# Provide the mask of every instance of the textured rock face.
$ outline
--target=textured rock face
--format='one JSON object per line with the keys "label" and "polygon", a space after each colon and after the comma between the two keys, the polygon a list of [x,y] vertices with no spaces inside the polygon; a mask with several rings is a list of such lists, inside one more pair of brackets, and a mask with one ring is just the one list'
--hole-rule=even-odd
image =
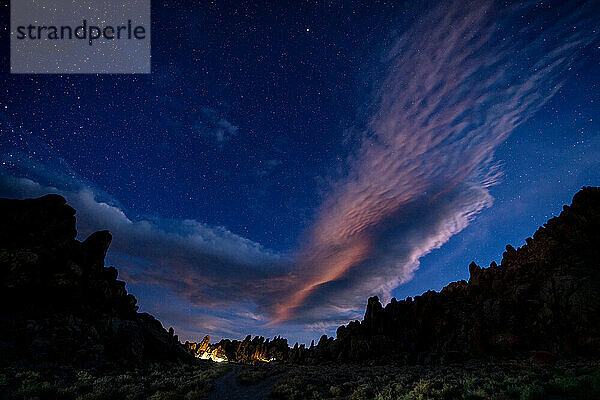
{"label": "textured rock face", "polygon": [[210,344],[210,339],[207,335],[200,344],[186,342],[186,345],[197,358],[208,359],[216,361],[231,361],[243,363],[262,362],[269,362],[275,360],[289,360],[292,349],[288,348],[287,340],[277,337],[272,340],[256,336],[253,340],[249,334],[243,341],[225,339],[215,344]]}
{"label": "textured rock face", "polygon": [[38,199],[18,200],[0,199],[0,274],[1,278],[0,311],[0,350],[3,362],[20,360],[99,364],[116,361],[121,364],[146,362],[152,360],[178,360],[189,359],[189,355],[171,332],[165,331],[161,324],[150,315],[137,313],[136,299],[125,290],[125,283],[117,279],[117,269],[104,267],[104,259],[112,238],[108,231],[95,232],[82,243],[76,240],[75,210],[67,205],[62,196],[50,195]]}
{"label": "textured rock face", "polygon": [[414,362],[444,359],[449,360],[483,355],[516,356],[537,355],[541,357],[600,354],[600,188],[587,187],[576,193],[571,206],[565,206],[559,217],[552,218],[518,249],[507,246],[501,265],[491,264],[489,268],[481,268],[474,263],[469,266],[470,281],[452,282],[439,293],[431,291],[419,296],[401,301],[393,299],[384,309],[376,297],[369,299],[364,319],[338,328],[336,340],[327,340],[317,346],[316,352],[319,358],[357,360],[376,357],[392,357]]}

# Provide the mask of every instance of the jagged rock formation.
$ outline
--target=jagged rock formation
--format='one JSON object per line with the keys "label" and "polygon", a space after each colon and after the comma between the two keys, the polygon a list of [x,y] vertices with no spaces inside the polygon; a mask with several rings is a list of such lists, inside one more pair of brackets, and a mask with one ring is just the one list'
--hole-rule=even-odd
{"label": "jagged rock formation", "polygon": [[500,266],[493,262],[489,268],[483,269],[473,263],[469,266],[470,280],[451,283],[439,292],[429,291],[420,296],[400,301],[393,299],[384,308],[377,297],[369,298],[363,322],[354,321],[337,329],[337,338],[322,336],[317,345],[288,347],[285,339],[263,342],[263,338],[246,338],[243,342],[224,340],[211,346],[207,336],[200,345],[188,344],[196,356],[242,362],[273,359],[292,362],[313,363],[330,360],[394,359],[409,363],[452,361],[483,356],[524,357],[533,356],[541,360],[579,355],[600,355],[600,188],[586,187],[575,195],[571,206],[565,206],[559,217],[552,218],[518,249],[507,246]]}
{"label": "jagged rock formation", "polygon": [[194,343],[186,342],[185,345],[193,355],[197,358],[210,360],[218,362],[229,361],[229,358],[221,346],[214,345],[210,345],[210,338],[207,334],[201,343]]}
{"label": "jagged rock formation", "polygon": [[342,359],[359,360],[369,358],[394,357],[410,362],[495,355],[511,357],[532,355],[543,358],[600,354],[600,188],[586,187],[575,195],[571,206],[565,206],[559,217],[552,218],[518,249],[507,246],[501,264],[492,263],[489,268],[483,269],[473,263],[469,266],[470,276],[469,281],[452,282],[439,293],[431,291],[399,302],[393,299],[384,309],[376,296],[369,299],[363,322],[355,321],[337,329],[337,339],[323,337],[315,350],[317,359]]}
{"label": "jagged rock formation", "polygon": [[287,340],[280,337],[276,337],[271,340],[256,336],[253,340],[249,334],[243,341],[224,339],[214,344],[210,344],[210,339],[207,335],[200,344],[186,342],[186,345],[197,358],[208,359],[219,362],[224,361],[230,361],[242,363],[263,362],[269,362],[275,360],[289,360],[290,358],[292,349],[288,347]]}
{"label": "jagged rock formation", "polygon": [[413,299],[389,302],[384,308],[376,297],[369,298],[364,319],[338,328],[337,339],[322,336],[317,345],[289,347],[286,339],[277,337],[272,340],[248,336],[243,341],[225,340],[211,345],[207,336],[200,344],[180,345],[172,329],[168,332],[150,315],[137,313],[136,299],[125,291],[125,282],[117,281],[117,269],[104,267],[104,258],[112,237],[107,231],[95,232],[82,243],[76,240],[74,211],[61,196],[49,195],[39,199],[21,200],[0,199],[0,302],[0,363],[20,360],[102,364],[114,360],[121,364],[161,360],[187,360],[193,354],[199,358],[245,362],[276,360],[307,363],[329,360],[399,359],[409,363],[459,359],[492,355],[510,357],[533,356],[543,358],[600,354],[600,188],[587,187],[576,194],[571,206],[565,206],[559,217],[552,218],[518,249],[508,246],[501,263],[485,269],[471,263],[469,281],[452,282],[438,293],[430,291]]}
{"label": "jagged rock formation", "polygon": [[66,204],[65,199],[57,195],[48,195],[38,199],[16,200],[0,199],[0,293],[0,344],[1,362],[20,361],[102,365],[114,361],[121,365],[167,360],[191,360],[190,356],[170,329],[168,333],[155,318],[148,314],[137,312],[136,299],[125,290],[125,282],[117,280],[117,269],[104,267],[104,258],[112,238],[108,231],[100,231],[89,236],[83,243],[76,240],[75,210]]}

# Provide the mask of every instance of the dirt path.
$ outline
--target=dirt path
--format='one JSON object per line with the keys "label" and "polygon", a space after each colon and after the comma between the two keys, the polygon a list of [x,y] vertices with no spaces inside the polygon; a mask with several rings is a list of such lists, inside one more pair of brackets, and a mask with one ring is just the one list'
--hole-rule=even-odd
{"label": "dirt path", "polygon": [[268,399],[272,388],[280,376],[275,376],[269,377],[257,383],[249,385],[244,385],[240,384],[237,378],[244,366],[238,365],[234,365],[232,370],[217,380],[213,388],[208,397],[208,400],[255,400]]}

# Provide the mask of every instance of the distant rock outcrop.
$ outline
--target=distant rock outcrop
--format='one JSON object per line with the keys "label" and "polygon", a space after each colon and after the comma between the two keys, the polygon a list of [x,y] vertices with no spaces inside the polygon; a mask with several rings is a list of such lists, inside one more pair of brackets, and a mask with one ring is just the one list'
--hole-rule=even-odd
{"label": "distant rock outcrop", "polygon": [[493,264],[484,269],[471,262],[469,281],[453,282],[439,292],[429,291],[420,296],[400,301],[393,300],[383,308],[376,296],[369,299],[363,322],[355,321],[337,329],[337,340],[323,338],[312,355],[318,359],[335,359],[360,360],[370,358],[392,358],[413,362],[422,362],[494,355],[506,357],[531,356],[544,359],[577,355],[600,355],[600,188],[586,187],[575,195],[571,206],[565,206],[559,217],[552,218],[518,249],[507,246],[500,265]]}
{"label": "distant rock outcrop", "polygon": [[93,232],[83,243],[76,240],[75,210],[66,204],[65,199],[57,195],[48,195],[38,199],[16,200],[0,199],[0,283],[0,346],[1,362],[21,361],[100,365],[114,361],[122,365],[167,360],[188,360],[192,358],[171,331],[167,332],[155,318],[148,314],[137,312],[136,299],[125,290],[125,282],[117,280],[117,269],[104,266],[104,259],[112,238],[108,231]]}
{"label": "distant rock outcrop", "polygon": [[242,363],[265,362],[269,362],[275,360],[286,360],[290,359],[290,349],[287,343],[287,339],[276,337],[272,340],[256,336],[253,340],[249,334],[243,341],[224,339],[214,344],[210,344],[210,339],[207,335],[200,344],[186,342],[186,345],[197,358],[208,359],[219,362],[224,361],[229,361]]}

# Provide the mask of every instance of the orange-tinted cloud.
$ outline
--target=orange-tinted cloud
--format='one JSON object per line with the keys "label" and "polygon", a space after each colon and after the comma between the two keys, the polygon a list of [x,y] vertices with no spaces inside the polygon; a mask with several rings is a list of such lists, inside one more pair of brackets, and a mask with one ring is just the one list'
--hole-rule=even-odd
{"label": "orange-tinted cloud", "polygon": [[[293,289],[275,309],[275,321],[315,319],[342,305],[349,312],[374,293],[388,298],[390,290],[411,277],[421,257],[444,243],[453,235],[465,228],[473,217],[493,202],[487,188],[497,182],[499,175],[493,160],[494,151],[516,127],[531,116],[559,89],[565,73],[576,60],[576,49],[584,42],[591,40],[579,31],[591,23],[585,12],[586,7],[565,7],[564,20],[540,34],[541,17],[519,32],[510,32],[510,41],[502,37],[510,28],[507,24],[515,14],[527,12],[528,5],[511,9],[502,8],[490,2],[469,2],[456,1],[443,3],[404,33],[385,57],[386,75],[375,96],[375,109],[357,151],[347,160],[348,174],[334,181],[308,232],[308,243],[299,252],[297,278],[291,285]],[[579,33],[571,29],[576,20]]]}
{"label": "orange-tinted cloud", "polygon": [[[444,244],[494,200],[487,189],[498,181],[499,170],[494,161],[494,151],[508,136],[559,90],[567,72],[577,60],[577,49],[598,38],[590,2],[562,5],[560,21],[550,21],[533,3],[507,9],[488,1],[476,2],[444,2],[403,32],[382,59],[384,72],[373,99],[364,99],[373,109],[357,147],[346,161],[346,174],[333,178],[302,244],[293,257],[277,254],[225,229],[190,220],[133,220],[114,202],[99,200],[97,190],[90,189],[83,180],[76,182],[73,171],[57,171],[34,164],[30,155],[19,158],[28,178],[21,178],[0,172],[0,193],[14,197],[35,196],[50,192],[62,193],[76,209],[81,236],[98,229],[110,229],[115,237],[108,255],[133,283],[161,287],[164,301],[170,296],[184,298],[190,308],[198,307],[221,315],[203,324],[201,329],[234,331],[232,324],[225,327],[224,321],[234,317],[253,324],[294,322],[321,328],[361,315],[365,299],[376,293],[385,299],[396,286],[411,279],[421,257]],[[529,24],[512,26],[513,16],[532,15]],[[10,163],[16,163],[18,158],[10,148]],[[55,154],[46,159],[61,160]],[[249,317],[258,314],[266,319]]]}

